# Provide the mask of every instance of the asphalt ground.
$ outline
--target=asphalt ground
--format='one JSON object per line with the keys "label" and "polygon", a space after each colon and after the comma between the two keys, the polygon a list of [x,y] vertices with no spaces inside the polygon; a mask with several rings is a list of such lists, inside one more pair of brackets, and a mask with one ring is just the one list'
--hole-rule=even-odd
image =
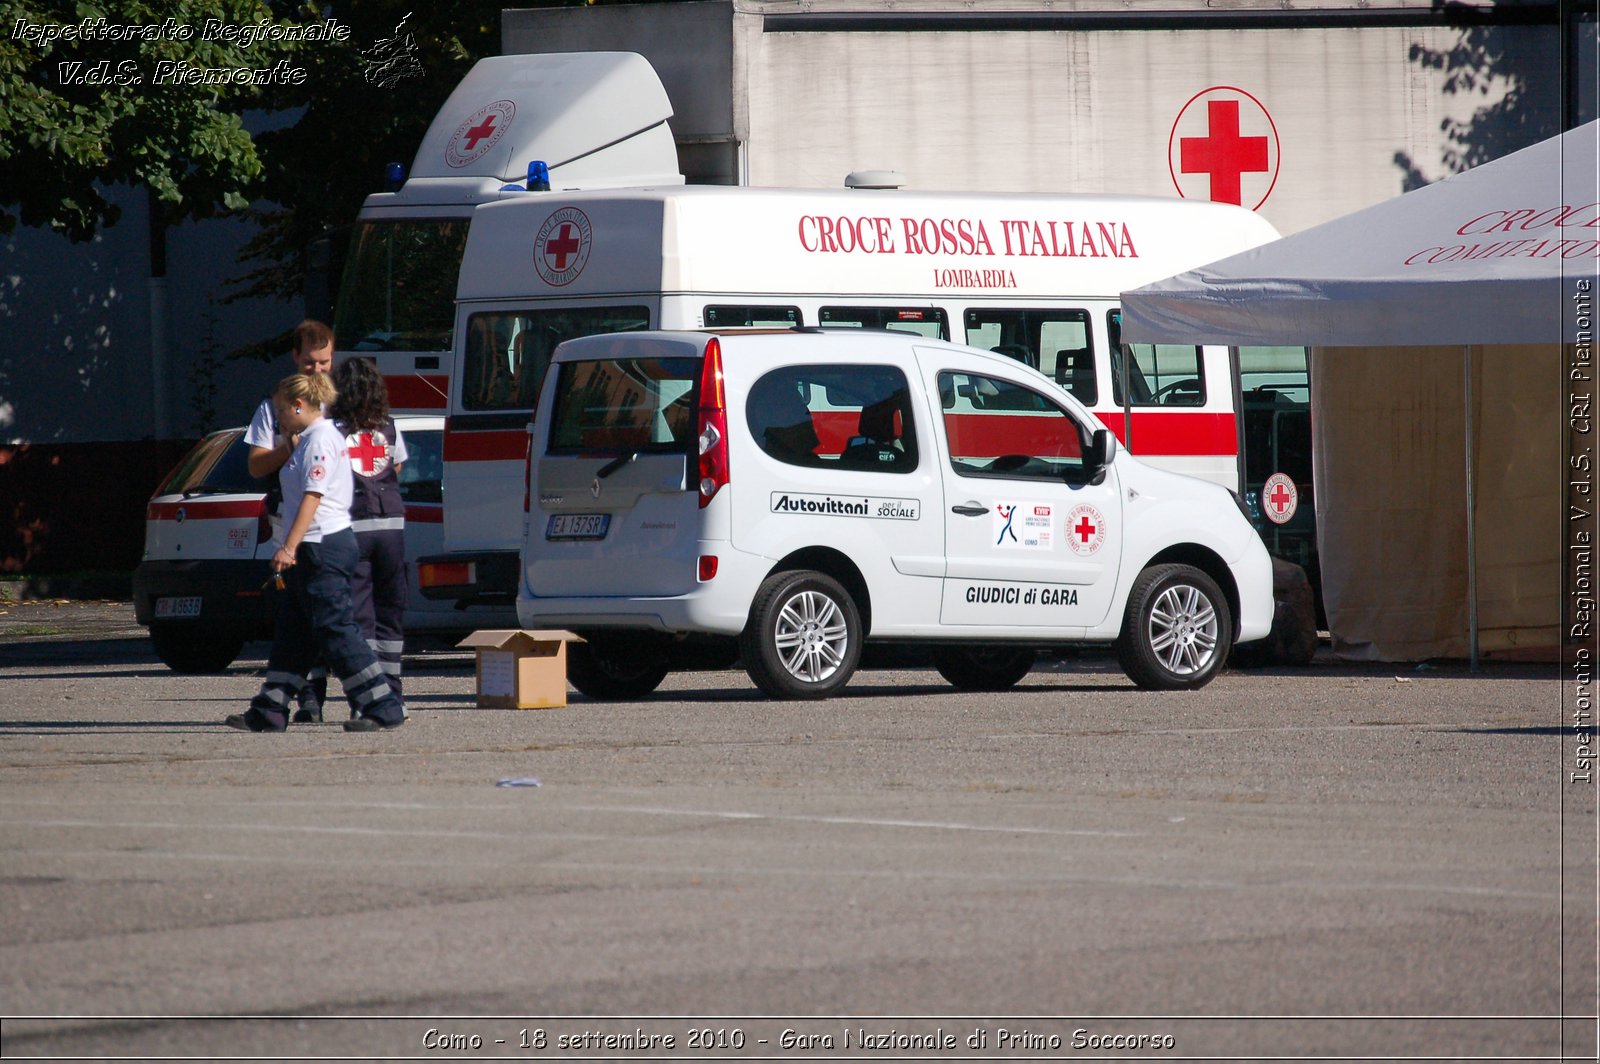
{"label": "asphalt ground", "polygon": [[0,1055],[8,1059],[1130,1059],[1596,1059],[1596,825],[1594,784],[1574,783],[1570,693],[1554,665],[1360,666],[1321,660],[1302,670],[1230,671],[1199,693],[1142,693],[1102,657],[1048,663],[1003,695],[962,695],[924,668],[865,669],[841,696],[823,703],[764,702],[741,671],[674,674],[651,700],[525,712],[475,709],[470,657],[439,650],[407,657],[410,722],[394,733],[351,735],[332,723],[258,736],[221,727],[258,685],[263,643],[222,676],[178,677],[156,662],[126,602],[0,604]]}

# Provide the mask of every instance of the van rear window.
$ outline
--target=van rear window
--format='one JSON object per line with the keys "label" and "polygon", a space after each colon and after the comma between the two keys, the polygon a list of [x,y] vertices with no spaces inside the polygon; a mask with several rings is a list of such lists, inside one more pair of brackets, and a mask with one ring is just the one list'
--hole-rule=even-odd
{"label": "van rear window", "polygon": [[550,444],[550,451],[686,451],[695,444],[694,394],[702,363],[697,358],[644,358],[569,362],[560,364],[555,394]]}

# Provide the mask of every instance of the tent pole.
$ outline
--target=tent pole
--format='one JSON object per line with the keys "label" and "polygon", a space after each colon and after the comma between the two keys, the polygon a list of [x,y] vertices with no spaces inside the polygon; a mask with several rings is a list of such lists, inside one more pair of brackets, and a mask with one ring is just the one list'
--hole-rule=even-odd
{"label": "tent pole", "polygon": [[1479,670],[1479,628],[1477,590],[1477,562],[1475,544],[1475,495],[1474,420],[1471,345],[1463,345],[1465,413],[1465,453],[1467,584],[1470,656],[1471,671]]}

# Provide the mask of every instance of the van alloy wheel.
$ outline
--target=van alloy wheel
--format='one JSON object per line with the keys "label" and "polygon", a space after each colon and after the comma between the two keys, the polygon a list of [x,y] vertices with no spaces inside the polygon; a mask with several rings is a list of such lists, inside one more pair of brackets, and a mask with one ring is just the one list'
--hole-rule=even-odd
{"label": "van alloy wheel", "polygon": [[848,593],[835,580],[819,572],[793,571],[774,574],[764,582],[754,601],[748,625],[741,639],[741,650],[751,679],[770,697],[785,699],[813,699],[826,697],[847,683],[859,660],[861,637],[859,614]]}
{"label": "van alloy wheel", "polygon": [[1145,570],[1137,579],[1128,600],[1122,631],[1115,646],[1124,671],[1141,687],[1155,689],[1195,689],[1208,683],[1222,669],[1232,645],[1232,619],[1227,599],[1209,576],[1193,566],[1167,563]]}

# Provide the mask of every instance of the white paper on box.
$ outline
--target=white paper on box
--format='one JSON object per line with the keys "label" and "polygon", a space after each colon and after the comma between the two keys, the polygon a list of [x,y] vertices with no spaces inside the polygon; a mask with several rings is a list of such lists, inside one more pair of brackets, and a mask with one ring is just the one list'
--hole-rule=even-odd
{"label": "white paper on box", "polygon": [[515,696],[516,668],[516,656],[512,651],[489,650],[480,650],[481,675],[480,680],[480,695],[490,697],[511,697]]}

